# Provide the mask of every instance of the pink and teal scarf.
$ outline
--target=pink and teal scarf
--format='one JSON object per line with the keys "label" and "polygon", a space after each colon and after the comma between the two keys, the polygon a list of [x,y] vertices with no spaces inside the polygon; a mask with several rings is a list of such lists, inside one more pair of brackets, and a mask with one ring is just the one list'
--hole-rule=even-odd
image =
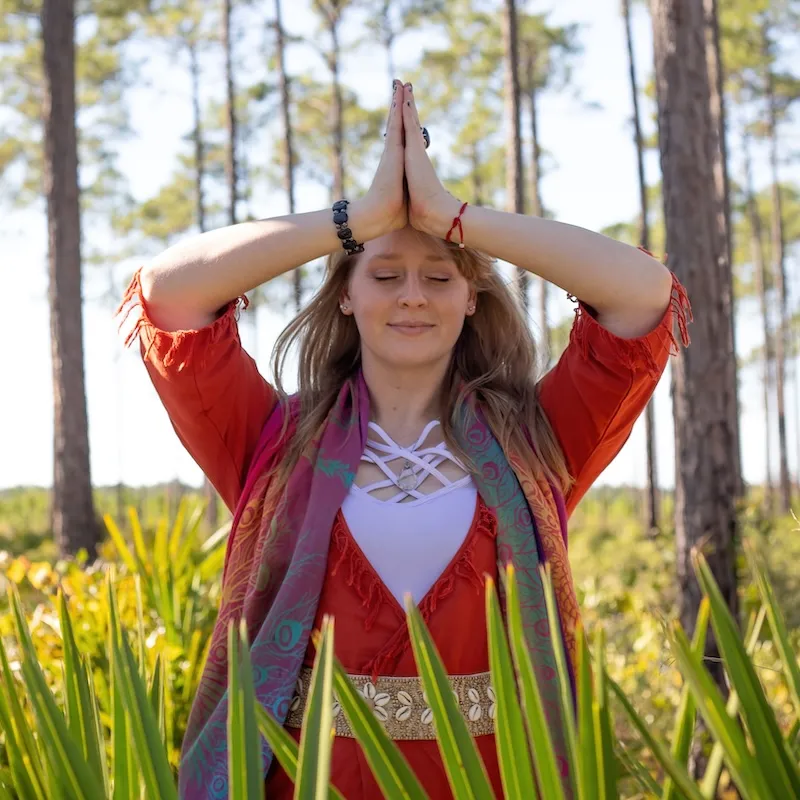
{"label": "pink and teal scarf", "polygon": [[[278,499],[267,501],[272,472],[285,452],[285,439],[279,442],[286,406],[278,404],[265,425],[233,520],[224,567],[221,604],[201,682],[193,704],[183,744],[179,780],[179,795],[186,800],[228,798],[227,711],[227,633],[229,621],[244,618],[248,624],[255,691],[259,701],[280,723],[284,723],[306,651],[324,581],[330,536],[334,519],[353,482],[367,438],[369,394],[361,372],[344,384],[322,430],[300,459]],[[497,565],[513,564],[518,582],[524,626],[546,709],[565,790],[570,795],[565,739],[559,709],[557,673],[538,566],[547,561],[551,566],[561,626],[573,677],[575,661],[575,633],[579,612],[566,552],[566,512],[562,496],[550,482],[532,474],[532,452],[505,454],[475,404],[467,401],[461,410],[460,444],[478,467],[475,483],[485,503],[495,512],[498,522]],[[262,739],[263,770],[265,778],[272,760],[272,751]]]}

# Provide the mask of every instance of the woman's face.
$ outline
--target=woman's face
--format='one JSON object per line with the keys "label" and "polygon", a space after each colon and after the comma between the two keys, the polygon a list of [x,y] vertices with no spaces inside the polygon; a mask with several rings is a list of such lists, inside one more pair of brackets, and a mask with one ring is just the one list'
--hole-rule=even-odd
{"label": "woman's face", "polygon": [[475,293],[452,260],[444,257],[408,225],[403,229],[367,242],[351,275],[347,289],[341,300],[345,308],[343,313],[354,315],[361,339],[362,357],[375,358],[389,366],[400,368],[422,367],[448,361],[463,327],[465,317],[474,313]]}

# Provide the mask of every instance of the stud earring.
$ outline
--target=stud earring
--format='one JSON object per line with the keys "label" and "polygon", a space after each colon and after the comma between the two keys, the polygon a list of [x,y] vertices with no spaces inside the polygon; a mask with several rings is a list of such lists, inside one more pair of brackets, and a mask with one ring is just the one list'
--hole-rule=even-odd
{"label": "stud earring", "polygon": [[340,304],[340,308],[342,312],[345,312],[349,310],[349,306],[345,304]]}

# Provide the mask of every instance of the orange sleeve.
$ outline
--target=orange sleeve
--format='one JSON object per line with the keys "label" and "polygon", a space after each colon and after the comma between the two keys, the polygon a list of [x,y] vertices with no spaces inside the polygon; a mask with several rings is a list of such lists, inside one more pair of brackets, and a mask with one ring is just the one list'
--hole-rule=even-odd
{"label": "orange sleeve", "polygon": [[243,487],[248,467],[267,417],[277,401],[277,392],[260,374],[254,361],[241,346],[236,315],[240,301],[247,308],[247,297],[237,298],[219,310],[217,320],[202,329],[170,332],[158,329],[149,318],[141,287],[139,269],[133,277],[117,314],[123,313],[122,325],[135,308],[139,313],[135,325],[126,338],[126,346],[138,337],[145,366],[156,391],[181,442],[217,490],[228,508],[233,512]]}
{"label": "orange sleeve", "polygon": [[619,452],[629,437],[635,421],[646,407],[667,364],[669,355],[677,353],[678,344],[673,332],[674,318],[678,320],[682,344],[688,346],[687,319],[692,320],[691,308],[684,288],[673,274],[673,288],[671,300],[660,322],[653,331],[639,338],[623,339],[608,331],[596,320],[594,310],[579,300],[568,346],[557,363],[539,382],[539,399],[565,455],[568,468],[574,481],[565,498],[568,515],[572,512],[588,489]]}

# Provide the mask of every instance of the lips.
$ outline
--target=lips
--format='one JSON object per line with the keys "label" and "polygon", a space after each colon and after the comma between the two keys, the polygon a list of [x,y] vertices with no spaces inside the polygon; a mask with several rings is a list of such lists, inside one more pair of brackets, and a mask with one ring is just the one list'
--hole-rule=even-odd
{"label": "lips", "polygon": [[427,331],[431,330],[434,326],[431,324],[412,321],[403,321],[405,322],[391,323],[388,326],[396,331],[408,335],[420,335]]}

